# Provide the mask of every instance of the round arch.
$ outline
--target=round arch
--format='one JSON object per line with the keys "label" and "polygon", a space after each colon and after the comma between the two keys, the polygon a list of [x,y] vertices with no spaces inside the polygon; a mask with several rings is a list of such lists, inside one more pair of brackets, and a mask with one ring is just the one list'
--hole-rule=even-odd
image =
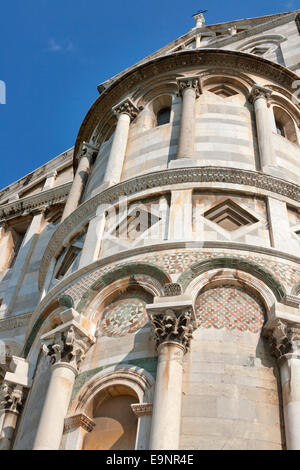
{"label": "round arch", "polygon": [[267,318],[269,318],[274,314],[276,302],[276,298],[273,291],[261,280],[250,274],[244,271],[235,270],[226,268],[227,269],[213,269],[201,274],[192,280],[185,292],[191,296],[195,305],[197,297],[202,293],[210,289],[220,286],[229,285],[241,288],[257,297],[263,304],[266,310]]}
{"label": "round arch", "polygon": [[186,291],[191,282],[200,275],[218,269],[227,269],[244,272],[249,274],[261,281],[272,291],[277,301],[281,301],[286,295],[286,291],[283,285],[265,268],[245,258],[239,257],[228,257],[224,256],[206,260],[196,263],[182,273],[177,282],[181,284],[184,291]]}
{"label": "round arch", "polygon": [[[109,285],[128,277],[133,276],[145,275],[148,276],[148,282],[151,277],[153,279],[152,283],[155,293],[157,289],[162,292],[163,286],[167,283],[172,282],[168,274],[165,273],[162,269],[155,265],[149,263],[137,262],[135,263],[129,263],[118,266],[104,274],[86,291],[77,305],[76,310],[81,313],[85,312],[93,299]],[[149,288],[149,282],[147,284]]]}
{"label": "round arch", "polygon": [[[113,396],[115,398],[124,394],[132,397],[131,401],[136,402],[132,405],[142,410],[147,409],[146,414],[138,413],[138,421],[136,430],[135,445],[135,449],[142,450],[148,448],[150,435],[152,407],[154,390],[154,379],[148,371],[128,364],[124,364],[109,368],[95,375],[83,385],[74,398],[69,409],[69,416],[75,415],[86,415],[89,419],[93,419],[95,410],[98,410],[103,405]],[[84,436],[81,436],[79,447],[82,448],[84,444]],[[97,438],[97,430],[93,439]]]}

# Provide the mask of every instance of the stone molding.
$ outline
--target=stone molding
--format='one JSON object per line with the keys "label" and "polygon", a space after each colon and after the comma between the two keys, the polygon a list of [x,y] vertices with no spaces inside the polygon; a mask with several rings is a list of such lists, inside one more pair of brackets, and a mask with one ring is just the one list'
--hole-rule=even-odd
{"label": "stone molding", "polygon": [[190,343],[193,338],[193,332],[197,327],[194,310],[192,305],[185,305],[182,303],[178,305],[175,303],[158,304],[147,305],[147,312],[157,348],[163,343],[172,342],[178,343],[183,346],[186,353],[190,348]]}
{"label": "stone molding", "polygon": [[249,100],[253,105],[257,99],[262,98],[264,98],[268,103],[268,101],[272,94],[272,90],[269,89],[258,85],[254,85],[249,96]]}
{"label": "stone molding", "polygon": [[41,291],[50,264],[53,257],[56,257],[62,246],[64,246],[68,235],[71,237],[95,215],[99,205],[111,205],[117,202],[119,198],[136,194],[147,189],[151,189],[183,183],[226,183],[250,186],[275,193],[300,202],[300,187],[293,183],[259,172],[232,168],[214,167],[191,167],[159,171],[127,180],[103,191],[79,206],[76,210],[61,223],[53,234],[46,248],[40,265],[39,280],[39,288]]}
{"label": "stone molding", "polygon": [[29,313],[29,314],[17,316],[7,319],[9,318],[0,319],[0,331],[4,331],[26,326],[29,324],[32,313]]}
{"label": "stone molding", "polygon": [[[102,268],[107,265],[112,265],[112,270],[126,267],[124,260],[132,259],[129,264],[134,263],[135,258],[142,255],[163,251],[192,249],[199,252],[199,248],[210,250],[221,250],[220,255],[226,250],[229,258],[236,257],[240,258],[240,251],[249,252],[258,255],[263,255],[257,263],[257,265],[265,265],[264,260],[270,259],[272,261],[278,258],[300,265],[300,258],[271,248],[266,248],[239,243],[232,243],[229,247],[228,242],[218,242],[214,241],[201,243],[200,247],[198,241],[182,242],[175,242],[169,241],[167,242],[145,246],[116,253],[105,258],[100,259],[64,278],[55,286],[51,289],[38,305],[32,316],[30,333],[25,343],[24,350],[24,357],[26,357],[37,333],[43,322],[43,312],[58,298],[62,297],[67,290],[74,285],[80,289],[84,286],[84,290],[88,291],[95,282],[94,276],[89,282],[87,279],[92,273],[100,271],[99,278],[103,275]],[[194,277],[195,271],[191,271],[191,277],[187,275],[186,282],[185,288]],[[75,303],[72,299],[72,305],[74,304],[78,308],[79,299]],[[285,297],[280,301],[285,304]],[[206,261],[213,258],[207,256]],[[265,280],[266,270],[263,274]],[[287,304],[289,305],[291,299],[289,299]],[[70,302],[66,306],[71,307]],[[97,290],[100,285],[96,285]],[[293,295],[293,304],[295,299]],[[108,270],[108,274],[112,271]],[[84,295],[81,299],[85,299]]]}
{"label": "stone molding", "polygon": [[0,387],[0,410],[8,411],[19,414],[21,410],[22,406],[23,392],[23,387],[19,385],[12,384],[5,380]]}
{"label": "stone molding", "polygon": [[11,202],[0,207],[0,220],[4,220],[13,217],[18,216],[24,213],[30,213],[35,210],[42,210],[47,207],[60,202],[66,201],[68,195],[72,185],[72,183],[68,183],[63,185],[46,190],[28,197]]}
{"label": "stone molding", "polygon": [[75,321],[71,321],[42,336],[42,350],[45,355],[46,356],[50,357],[50,361],[51,365],[68,364],[72,367],[78,370],[85,357],[85,355],[89,348],[92,342],[90,337]]}
{"label": "stone molding", "polygon": [[185,76],[187,77],[183,77],[177,78],[177,81],[179,93],[182,97],[183,92],[187,89],[193,89],[195,90],[196,98],[198,98],[201,94],[202,93],[201,80],[199,76]]}
{"label": "stone molding", "polygon": [[112,108],[114,114],[118,117],[122,114],[127,114],[132,122],[137,116],[139,112],[139,110],[133,103],[129,98],[127,98],[121,102],[117,105]]}
{"label": "stone molding", "polygon": [[151,416],[153,411],[153,404],[143,403],[139,403],[137,404],[133,404],[132,403],[131,408],[135,415],[139,418],[145,416]]}
{"label": "stone molding", "polygon": [[94,427],[95,427],[96,423],[84,413],[80,413],[68,417],[65,419],[64,426],[64,433],[74,430],[80,427],[84,429],[85,431],[89,432],[93,431]]}
{"label": "stone molding", "polygon": [[300,357],[300,324],[292,324],[285,321],[281,319],[277,318],[273,324],[271,332],[268,333],[268,338],[272,353],[277,359],[281,359],[288,354],[294,355]]}
{"label": "stone molding", "polygon": [[178,70],[199,67],[203,68],[215,66],[224,68],[224,73],[232,69],[261,76],[285,87],[291,89],[293,82],[300,78],[295,74],[284,67],[254,55],[237,51],[213,49],[198,49],[172,53],[152,59],[146,63],[141,64],[118,78],[96,101],[89,110],[82,124],[78,134],[75,146],[75,156],[82,141],[88,141],[92,136],[94,131],[98,124],[101,128],[111,115],[111,110],[114,104],[119,102],[123,96],[148,79]]}

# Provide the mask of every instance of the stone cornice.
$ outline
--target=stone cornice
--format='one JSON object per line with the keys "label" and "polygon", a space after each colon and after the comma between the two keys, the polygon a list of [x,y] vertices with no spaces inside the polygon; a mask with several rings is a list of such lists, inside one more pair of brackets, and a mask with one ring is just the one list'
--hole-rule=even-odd
{"label": "stone cornice", "polygon": [[8,198],[12,195],[19,192],[20,194],[24,191],[29,189],[47,178],[51,172],[56,171],[60,171],[73,162],[73,153],[74,149],[72,148],[66,151],[59,155],[31,173],[27,175],[6,187],[0,191],[0,199]]}
{"label": "stone cornice", "polygon": [[217,48],[226,46],[245,39],[249,38],[258,34],[274,28],[296,19],[297,15],[297,12],[291,12],[293,13],[288,13],[278,18],[272,19],[270,17],[270,20],[258,25],[255,25],[245,31],[238,33],[237,35],[226,38],[221,38],[214,41],[205,47],[208,48]]}
{"label": "stone cornice", "polygon": [[134,195],[147,189],[149,189],[183,183],[210,183],[212,182],[236,184],[240,186],[244,185],[269,191],[291,199],[300,202],[300,186],[275,177],[265,174],[248,170],[216,167],[192,167],[190,168],[184,168],[167,170],[151,173],[128,180],[109,188],[82,204],[60,224],[52,236],[45,251],[40,265],[39,282],[39,288],[42,289],[48,267],[53,257],[56,257],[61,248],[64,244],[67,237],[70,236],[82,226],[88,223],[91,218],[95,216],[97,210],[100,205],[110,205],[116,203],[121,197]]}
{"label": "stone cornice", "polygon": [[157,57],[137,66],[115,80],[101,95],[91,107],[83,121],[78,134],[73,155],[77,155],[83,141],[89,141],[98,125],[101,127],[111,115],[111,109],[135,88],[145,81],[159,75],[182,70],[186,70],[190,68],[221,67],[225,70],[238,70],[242,72],[259,75],[292,91],[292,85],[294,81],[300,79],[297,75],[281,65],[272,62],[260,57],[242,52],[236,51],[216,49],[199,49],[195,50],[187,50]]}
{"label": "stone cornice", "polygon": [[72,183],[71,182],[60,186],[52,188],[30,196],[20,199],[4,205],[0,207],[0,221],[4,220],[13,216],[21,215],[24,211],[28,212],[36,209],[40,209],[66,200],[70,190]]}

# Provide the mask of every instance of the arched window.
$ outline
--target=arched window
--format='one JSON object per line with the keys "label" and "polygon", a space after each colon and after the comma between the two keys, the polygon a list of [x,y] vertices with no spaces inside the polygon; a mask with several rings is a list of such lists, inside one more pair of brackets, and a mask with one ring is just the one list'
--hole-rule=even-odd
{"label": "arched window", "polygon": [[160,126],[169,123],[171,119],[171,115],[172,97],[169,95],[161,95],[153,101],[152,106],[153,111],[155,118],[154,126]]}
{"label": "arched window", "polygon": [[164,107],[166,108],[162,108],[157,114],[157,126],[160,126],[166,124],[170,122],[170,117],[171,111],[170,107]]}
{"label": "arched window", "polygon": [[289,114],[284,110],[280,107],[274,106],[273,110],[274,114],[275,124],[277,134],[289,140],[294,143],[297,143],[297,135],[295,125],[293,120]]}

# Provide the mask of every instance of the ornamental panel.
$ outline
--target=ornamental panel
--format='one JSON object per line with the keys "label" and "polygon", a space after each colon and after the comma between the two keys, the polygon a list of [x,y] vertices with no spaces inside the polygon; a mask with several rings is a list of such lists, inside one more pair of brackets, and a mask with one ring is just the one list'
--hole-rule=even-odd
{"label": "ornamental panel", "polygon": [[261,301],[255,296],[247,292],[240,288],[233,286],[220,286],[208,290],[198,296],[195,308],[197,321],[200,327],[205,328],[214,328],[219,329],[224,328],[228,330],[238,330],[244,332],[248,331],[254,333],[258,333],[261,329],[264,323],[265,313],[265,308]]}

